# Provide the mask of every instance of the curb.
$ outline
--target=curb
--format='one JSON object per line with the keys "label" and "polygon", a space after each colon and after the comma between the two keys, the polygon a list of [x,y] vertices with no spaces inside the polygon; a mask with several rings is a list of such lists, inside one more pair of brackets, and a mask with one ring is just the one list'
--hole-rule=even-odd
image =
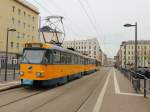
{"label": "curb", "polygon": [[21,87],[21,84],[15,84],[17,85],[8,86],[0,88],[0,92],[1,92],[13,89]]}

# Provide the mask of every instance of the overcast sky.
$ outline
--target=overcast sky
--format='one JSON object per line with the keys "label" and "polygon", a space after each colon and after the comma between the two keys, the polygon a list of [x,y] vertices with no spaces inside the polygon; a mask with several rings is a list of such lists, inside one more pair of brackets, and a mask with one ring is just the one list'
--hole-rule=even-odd
{"label": "overcast sky", "polygon": [[121,41],[134,39],[134,28],[126,28],[122,25],[126,23],[130,23],[134,24],[136,20],[138,23],[138,38],[139,40],[146,39],[150,39],[150,0],[26,0],[38,7],[41,14],[40,14],[42,18],[52,15],[59,15],[65,17],[64,21],[66,32],[66,36],[65,40],[72,40],[85,39],[97,37],[99,41],[100,45],[102,49],[108,56],[109,57],[113,57],[117,52],[121,43]]}

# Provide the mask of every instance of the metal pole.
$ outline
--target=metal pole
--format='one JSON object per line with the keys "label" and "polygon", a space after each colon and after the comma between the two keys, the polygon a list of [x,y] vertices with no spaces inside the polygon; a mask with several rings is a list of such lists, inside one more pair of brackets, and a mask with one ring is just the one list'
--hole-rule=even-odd
{"label": "metal pole", "polygon": [[120,46],[121,54],[121,71],[122,69],[122,45]]}
{"label": "metal pole", "polygon": [[13,80],[15,80],[15,78],[16,72],[14,67],[13,71],[14,69]]}
{"label": "metal pole", "polygon": [[146,78],[144,78],[144,98],[146,98]]}
{"label": "metal pole", "polygon": [[3,80],[7,81],[7,70],[8,58],[8,40],[9,30],[7,28],[7,32],[6,45],[6,51],[5,64],[5,79]]}
{"label": "metal pole", "polygon": [[126,68],[126,42],[125,44],[125,70]]}
{"label": "metal pole", "polygon": [[13,56],[12,59],[12,69],[14,65],[13,61],[14,59],[14,58]]}
{"label": "metal pole", "polygon": [[135,24],[135,73],[137,73],[137,21]]}

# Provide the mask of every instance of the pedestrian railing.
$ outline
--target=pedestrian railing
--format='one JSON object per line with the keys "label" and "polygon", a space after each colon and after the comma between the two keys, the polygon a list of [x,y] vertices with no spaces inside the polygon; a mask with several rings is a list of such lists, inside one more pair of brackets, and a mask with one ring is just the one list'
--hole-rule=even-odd
{"label": "pedestrian railing", "polygon": [[7,69],[7,74],[5,74],[5,69],[0,68],[0,81],[10,81],[17,80],[19,75],[19,69],[14,68],[12,69]]}
{"label": "pedestrian railing", "polygon": [[133,87],[137,93],[138,92],[139,92],[144,94],[144,98],[145,96],[146,98],[147,94],[150,94],[150,79],[143,75],[139,73],[137,73],[134,71],[127,69],[123,68],[119,70],[124,74],[124,76],[128,78],[133,86]]}

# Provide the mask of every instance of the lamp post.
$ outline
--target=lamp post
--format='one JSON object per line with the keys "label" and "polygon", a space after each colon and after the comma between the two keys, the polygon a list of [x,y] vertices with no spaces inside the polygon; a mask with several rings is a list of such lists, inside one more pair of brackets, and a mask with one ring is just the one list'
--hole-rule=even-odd
{"label": "lamp post", "polygon": [[8,59],[8,42],[9,32],[11,31],[15,32],[13,31],[16,31],[16,29],[11,29],[7,28],[7,32],[6,45],[6,51],[5,64],[5,82],[7,79],[7,71]]}
{"label": "lamp post", "polygon": [[125,70],[126,68],[126,41],[124,45],[125,51]]}
{"label": "lamp post", "polygon": [[134,23],[136,24],[125,24],[124,27],[135,27],[135,72],[137,72],[137,22]]}
{"label": "lamp post", "polygon": [[122,45],[123,47],[122,43],[120,46],[121,54],[121,70],[122,68],[122,61],[123,63],[122,54]]}

